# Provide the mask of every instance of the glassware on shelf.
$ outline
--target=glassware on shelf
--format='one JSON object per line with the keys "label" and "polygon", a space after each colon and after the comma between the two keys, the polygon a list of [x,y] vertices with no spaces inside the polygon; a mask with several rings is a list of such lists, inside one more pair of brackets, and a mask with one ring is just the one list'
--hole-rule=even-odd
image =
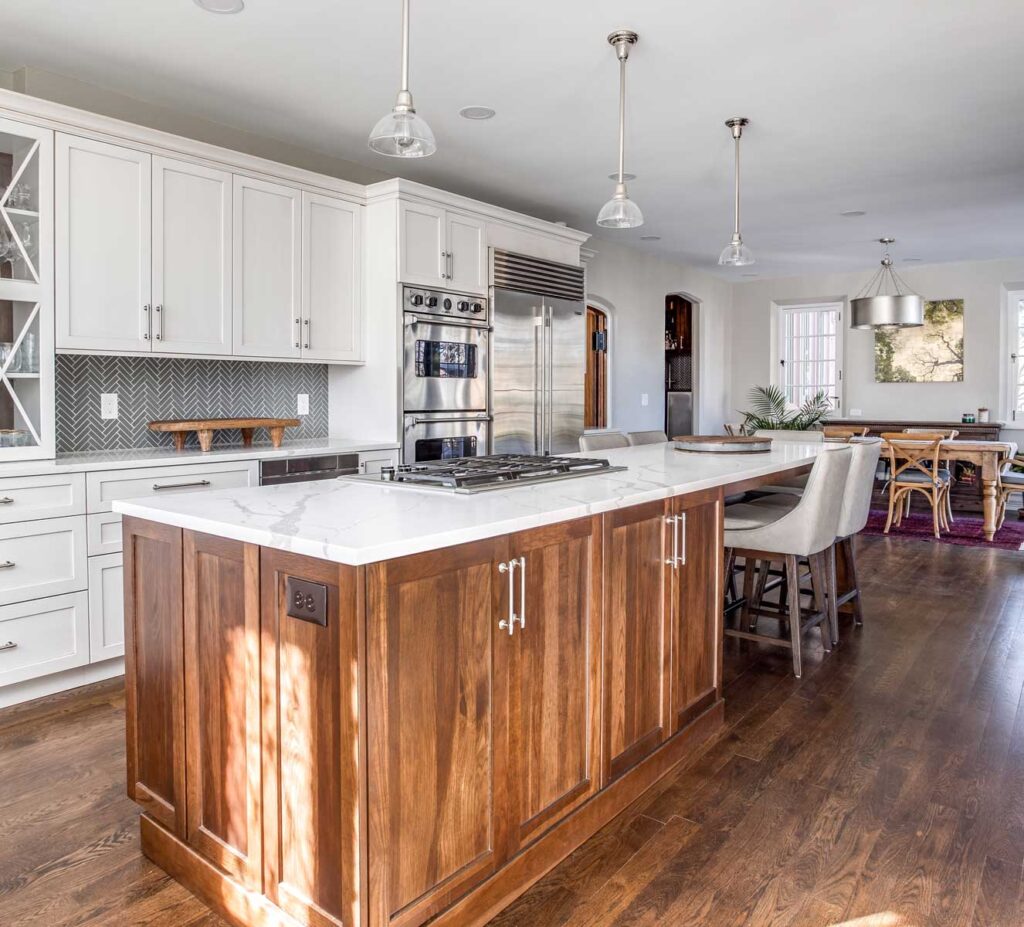
{"label": "glassware on shelf", "polygon": [[13,342],[0,342],[0,369],[4,369],[7,365],[8,360],[11,356],[13,351]]}
{"label": "glassware on shelf", "polygon": [[7,199],[6,205],[15,209],[28,209],[30,205],[32,197],[31,191],[26,183],[22,182],[17,184],[11,189]]}
{"label": "glassware on shelf", "polygon": [[22,429],[0,429],[0,448],[13,448],[30,446],[34,443],[30,433],[26,430]]}
{"label": "glassware on shelf", "polygon": [[39,364],[38,337],[35,332],[30,331],[25,334],[19,347],[18,354],[14,362],[18,367],[11,367],[11,371],[34,374],[39,372]]}

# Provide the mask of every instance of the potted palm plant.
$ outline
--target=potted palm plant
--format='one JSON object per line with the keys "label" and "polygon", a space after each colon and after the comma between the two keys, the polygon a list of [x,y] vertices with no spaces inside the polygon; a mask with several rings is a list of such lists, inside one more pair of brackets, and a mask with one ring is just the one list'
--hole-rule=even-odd
{"label": "potted palm plant", "polygon": [[752,387],[749,394],[750,411],[742,412],[744,433],[751,434],[758,430],[809,430],[819,425],[831,410],[831,405],[823,389],[807,397],[799,407],[788,402],[785,393],[778,385]]}

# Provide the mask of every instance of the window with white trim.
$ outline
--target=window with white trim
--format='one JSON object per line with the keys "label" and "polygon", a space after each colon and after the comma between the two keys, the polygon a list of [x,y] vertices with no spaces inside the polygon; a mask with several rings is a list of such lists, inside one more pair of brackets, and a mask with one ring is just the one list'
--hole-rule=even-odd
{"label": "window with white trim", "polygon": [[835,412],[842,410],[842,303],[777,307],[778,348],[777,353],[778,365],[776,382],[784,390],[788,402],[797,406],[820,391],[824,391]]}
{"label": "window with white trim", "polygon": [[1008,328],[1011,364],[1009,410],[1011,419],[1016,422],[1024,421],[1024,291],[1017,291],[1008,293]]}

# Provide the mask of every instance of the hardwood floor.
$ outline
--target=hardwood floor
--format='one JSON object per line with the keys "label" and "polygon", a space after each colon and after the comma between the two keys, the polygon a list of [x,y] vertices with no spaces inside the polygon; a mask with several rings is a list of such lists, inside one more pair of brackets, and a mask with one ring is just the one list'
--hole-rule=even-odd
{"label": "hardwood floor", "polygon": [[[847,925],[851,927],[1020,927],[1024,914],[1024,554],[869,537],[860,544],[866,626],[854,631],[848,617],[841,620],[842,646],[826,658],[815,636],[807,639],[803,680],[792,679],[787,652],[729,640],[726,656],[727,730],[690,768],[677,772],[611,823],[492,922],[491,927],[635,927],[653,925]],[[118,683],[0,712],[0,924],[21,927],[144,925],[155,927],[219,927],[224,923],[139,854],[136,808],[124,795],[124,702]]]}

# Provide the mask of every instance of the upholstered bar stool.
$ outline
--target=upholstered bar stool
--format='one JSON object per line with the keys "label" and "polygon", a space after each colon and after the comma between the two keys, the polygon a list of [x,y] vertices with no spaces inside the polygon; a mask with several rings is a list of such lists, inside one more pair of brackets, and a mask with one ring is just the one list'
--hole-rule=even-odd
{"label": "upholstered bar stool", "polygon": [[594,434],[585,434],[580,436],[579,441],[580,450],[585,452],[621,448],[629,446],[626,436],[620,432],[606,432]]}
{"label": "upholstered bar stool", "polygon": [[[804,443],[822,443],[825,439],[825,431],[797,430],[776,430],[762,429],[755,432],[755,437],[769,437],[773,440],[788,441]],[[776,483],[762,487],[760,491],[790,493],[796,495],[801,495],[807,483],[808,475],[804,475],[782,478]]]}
{"label": "upholstered bar stool", "polygon": [[[790,634],[789,641],[745,629],[726,628],[727,635],[791,648],[795,676],[802,676],[801,638],[811,628],[820,626],[824,648],[831,651],[831,642],[837,638],[836,628],[830,626],[829,599],[834,600],[835,592],[830,586],[831,571],[827,556],[837,536],[852,452],[848,445],[838,445],[819,454],[813,466],[805,490],[800,497],[778,497],[772,500],[757,500],[728,507],[725,516],[725,543],[728,559],[742,556],[747,563],[784,563],[787,583],[787,612]],[[799,561],[806,558],[810,563],[813,585],[813,606],[806,617],[801,606]],[[749,579],[745,578],[745,591],[751,592]]]}
{"label": "upholstered bar stool", "polygon": [[643,445],[667,442],[669,439],[666,432],[658,430],[630,432],[626,435],[629,446]]}

